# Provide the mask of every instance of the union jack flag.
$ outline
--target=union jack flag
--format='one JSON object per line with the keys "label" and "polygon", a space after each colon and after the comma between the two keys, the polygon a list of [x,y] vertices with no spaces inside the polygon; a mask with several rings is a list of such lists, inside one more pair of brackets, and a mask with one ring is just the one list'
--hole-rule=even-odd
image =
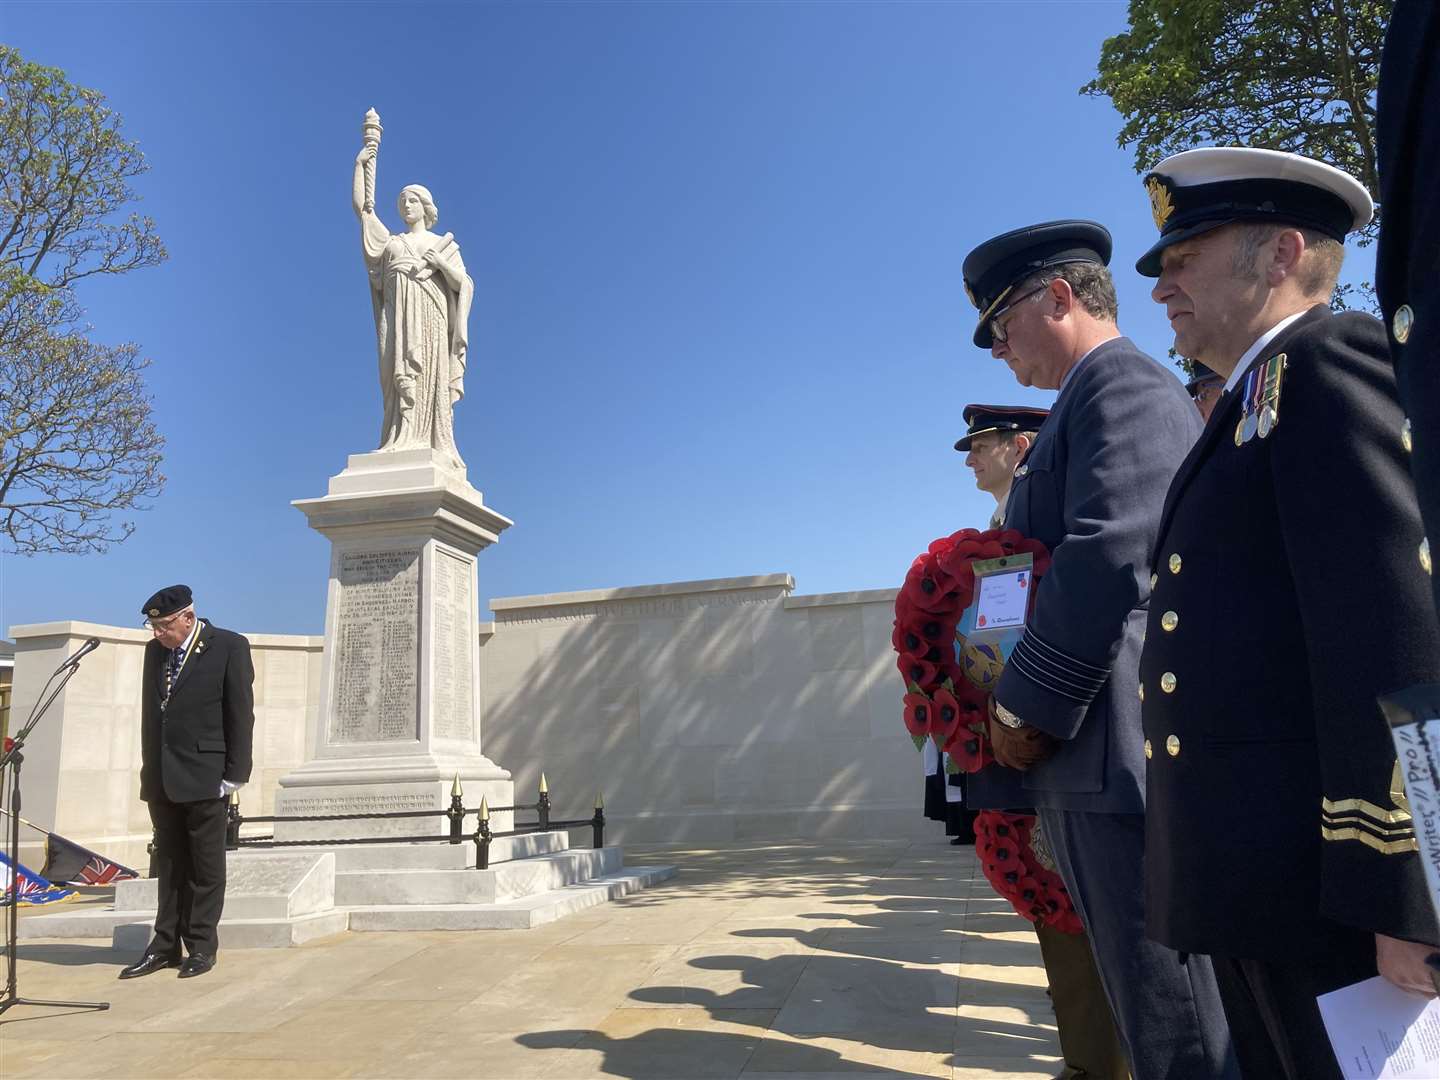
{"label": "union jack flag", "polygon": [[44,876],[54,882],[79,885],[104,885],[140,877],[136,871],[112,861],[53,832],[47,835],[46,861],[42,872]]}
{"label": "union jack flag", "polygon": [[12,864],[4,854],[0,852],[0,875],[4,882],[3,904],[7,905],[16,901],[22,905],[40,905],[66,900],[76,895],[75,890],[59,888],[43,877],[21,864]]}

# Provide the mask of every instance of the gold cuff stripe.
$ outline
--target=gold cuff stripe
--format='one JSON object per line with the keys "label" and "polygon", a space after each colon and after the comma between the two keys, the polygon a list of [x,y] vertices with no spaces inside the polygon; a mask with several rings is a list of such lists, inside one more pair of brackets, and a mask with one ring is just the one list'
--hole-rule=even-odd
{"label": "gold cuff stripe", "polygon": [[1375,824],[1357,815],[1322,815],[1322,827],[1331,827],[1354,826],[1365,828],[1378,835],[1392,837],[1414,835],[1414,828],[1407,824],[1399,824],[1391,826],[1384,826]]}
{"label": "gold cuff stripe", "polygon": [[1368,832],[1356,828],[1329,829],[1322,825],[1322,838],[1327,841],[1357,840],[1378,852],[1385,855],[1418,851],[1418,842],[1413,836],[1406,839],[1387,841],[1380,840]]}
{"label": "gold cuff stripe", "polygon": [[1334,801],[1322,797],[1322,813],[1329,815],[1334,815],[1358,812],[1384,824],[1395,824],[1412,821],[1412,816],[1408,811],[1401,809],[1386,810],[1377,805],[1358,798],[1351,798]]}

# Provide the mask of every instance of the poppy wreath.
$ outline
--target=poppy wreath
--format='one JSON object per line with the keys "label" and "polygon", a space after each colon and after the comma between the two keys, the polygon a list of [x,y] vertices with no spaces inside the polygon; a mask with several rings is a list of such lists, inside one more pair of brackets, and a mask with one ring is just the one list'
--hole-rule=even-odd
{"label": "poppy wreath", "polygon": [[1018,531],[965,529],[930,543],[928,550],[915,559],[896,598],[892,643],[898,655],[897,664],[905,683],[904,724],[918,747],[929,737],[965,772],[975,772],[995,759],[985,729],[991,679],[977,679],[956,661],[954,644],[960,617],[973,600],[975,588],[974,562],[1021,553],[1032,554],[1032,580],[1038,581],[1049,570],[1050,556],[1042,543],[1024,538]]}
{"label": "poppy wreath", "polygon": [[1035,815],[986,810],[978,814],[975,822],[976,852],[987,880],[1000,896],[1009,901],[1017,913],[1039,926],[1048,926],[1065,933],[1076,934],[1082,931],[1082,924],[1060,876],[1040,863],[1034,848],[1032,837],[1036,820]]}
{"label": "poppy wreath", "polygon": [[[892,643],[898,655],[897,664],[905,684],[903,723],[918,747],[932,738],[961,772],[974,773],[995,760],[986,729],[989,695],[1003,663],[993,649],[966,644],[963,663],[957,661],[955,645],[959,620],[973,600],[975,591],[974,562],[1020,553],[1032,555],[1032,580],[1037,581],[1048,571],[1051,559],[1043,543],[1024,538],[1017,530],[963,530],[937,540],[913,562],[896,599]],[[988,881],[1025,919],[1076,934],[1082,927],[1060,876],[1039,862],[1032,843],[1035,816],[986,810],[975,821],[977,855]]]}

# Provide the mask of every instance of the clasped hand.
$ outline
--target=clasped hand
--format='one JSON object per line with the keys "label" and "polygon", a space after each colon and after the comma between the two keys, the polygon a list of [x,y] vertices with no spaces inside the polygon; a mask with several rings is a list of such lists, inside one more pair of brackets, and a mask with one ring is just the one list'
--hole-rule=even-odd
{"label": "clasped hand", "polygon": [[989,719],[989,732],[996,761],[1002,765],[1024,772],[1053,756],[1059,745],[1059,740],[1036,728],[1027,725],[1015,730],[1001,723],[995,715],[993,696],[988,703]]}

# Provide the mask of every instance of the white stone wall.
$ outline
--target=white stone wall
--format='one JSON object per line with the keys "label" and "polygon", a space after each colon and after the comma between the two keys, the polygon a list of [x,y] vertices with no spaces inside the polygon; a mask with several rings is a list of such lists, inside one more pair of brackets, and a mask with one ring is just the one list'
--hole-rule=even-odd
{"label": "white stone wall", "polygon": [[[90,636],[101,638],[101,647],[87,656],[27,742],[23,772],[23,818],[143,871],[151,832],[147,808],[139,799],[140,741],[140,687],[147,630],[71,621],[17,626],[9,630],[17,648],[11,731],[16,732],[30,714],[49,675]],[[255,664],[256,719],[252,781],[242,791],[242,813],[270,814],[278,778],[301,764],[306,753],[307,712],[317,710],[322,637],[248,634]],[[38,871],[43,860],[43,839],[31,829],[22,829],[22,859]]]}
{"label": "white stone wall", "polygon": [[789,574],[494,600],[495,622],[481,634],[486,753],[514,773],[517,801],[533,801],[541,770],[546,772],[558,816],[586,817],[598,789],[604,793],[608,820],[618,842],[721,841],[794,837],[890,837],[934,834],[935,826],[920,817],[922,788],[919,758],[901,723],[902,688],[891,650],[894,590],[793,597]]}
{"label": "white stone wall", "polygon": [[[514,774],[517,802],[534,802],[541,772],[547,773],[557,818],[589,817],[598,791],[604,793],[610,833],[615,842],[721,841],[797,837],[900,837],[935,834],[936,826],[921,819],[922,784],[919,758],[901,724],[901,687],[890,643],[894,590],[793,596],[794,579],[784,574],[494,600],[494,622],[482,624],[480,655],[484,754]],[[22,725],[49,674],[89,636],[100,637],[103,646],[89,656],[27,745],[23,817],[143,870],[150,831],[148,813],[138,797],[140,684],[147,630],[57,621],[10,628],[17,650],[11,731]],[[278,778],[301,765],[312,750],[321,676],[322,637],[249,634],[257,669],[253,781],[242,790],[243,813],[272,814]],[[36,870],[44,854],[36,833],[22,829]]]}

